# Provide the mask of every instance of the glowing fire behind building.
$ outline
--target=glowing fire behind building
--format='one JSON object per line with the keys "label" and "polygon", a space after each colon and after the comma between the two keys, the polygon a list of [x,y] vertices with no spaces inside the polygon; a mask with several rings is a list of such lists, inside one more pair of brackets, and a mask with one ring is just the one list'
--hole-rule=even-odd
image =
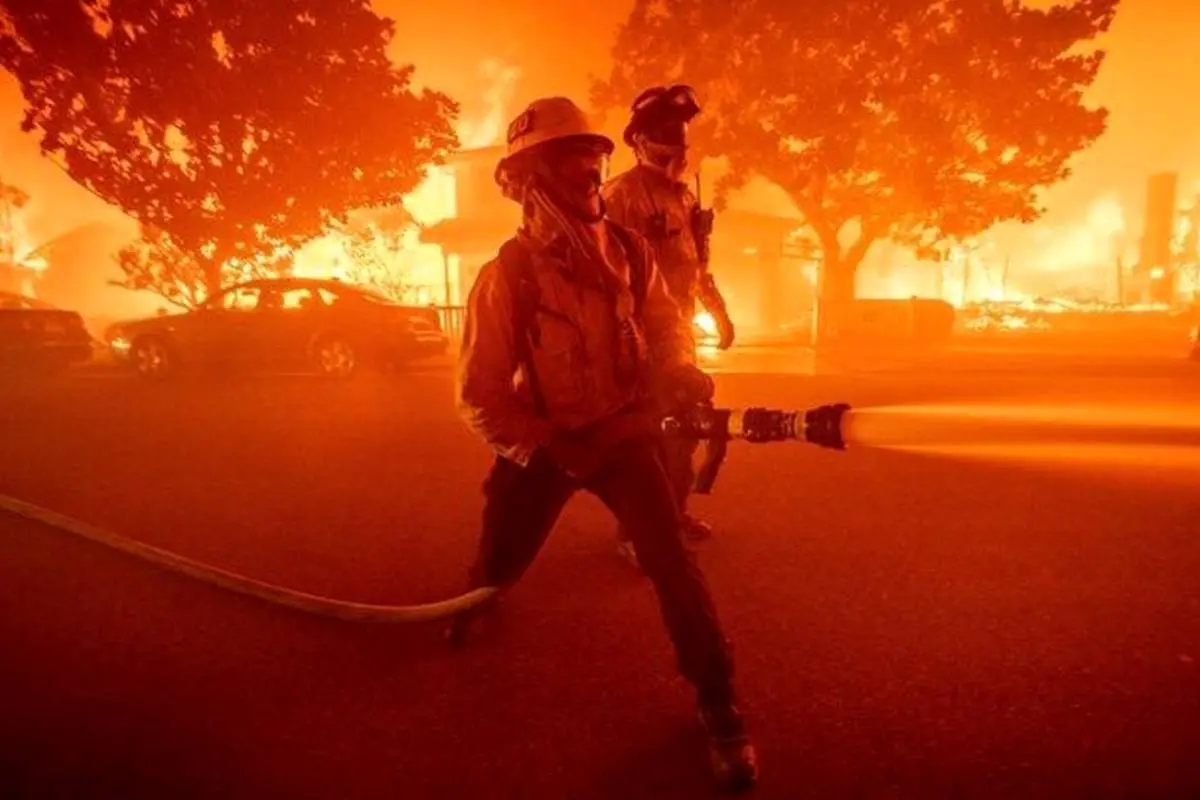
{"label": "glowing fire behind building", "polygon": [[[422,184],[402,199],[402,206],[412,220],[402,231],[375,231],[369,255],[391,274],[390,293],[399,300],[416,305],[458,306],[464,302],[469,286],[459,253],[449,251],[436,241],[429,241],[423,232],[448,221],[459,219],[460,159],[452,157],[450,165],[429,168]],[[458,132],[462,150],[466,154],[499,142],[507,123],[506,117],[520,70],[491,59],[480,66],[481,75],[490,85],[485,97],[486,111],[480,119],[464,122]],[[294,255],[293,272],[302,277],[329,277],[351,281],[362,277],[354,258],[362,256],[361,249],[356,254],[347,235],[334,233],[312,242]]]}
{"label": "glowing fire behind building", "polygon": [[[857,293],[860,298],[885,300],[938,299],[956,308],[993,304],[1045,306],[1044,298],[1055,298],[1075,308],[1120,305],[1138,308],[1160,307],[1197,291],[1197,268],[1185,242],[1195,240],[1195,220],[1184,218],[1175,232],[1174,258],[1162,265],[1143,263],[1148,240],[1115,194],[1096,198],[1083,215],[1073,221],[1001,225],[970,242],[946,249],[940,262],[917,261],[909,250],[878,241],[857,272]],[[502,154],[502,133],[513,106],[513,91],[520,71],[495,61],[483,63],[481,73],[489,84],[484,114],[463,124],[459,131],[462,148],[443,166],[430,169],[423,183],[402,202],[413,223],[399,231],[379,231],[368,255],[396,278],[392,294],[406,303],[461,307],[478,270],[519,223],[519,210],[501,197],[492,180],[492,169]],[[806,244],[802,222],[789,202],[776,192],[768,202],[746,203],[744,197],[731,198],[730,208],[719,215],[713,243],[713,268],[741,332],[773,332],[808,326],[820,268],[820,254]],[[362,248],[355,249],[347,235],[334,233],[313,242],[296,254],[293,269],[297,275],[363,281]],[[1170,274],[1172,297],[1151,296],[1156,281],[1162,282]],[[696,321],[700,330],[711,331],[713,321],[703,314]],[[1148,222],[1162,212],[1147,206]]]}

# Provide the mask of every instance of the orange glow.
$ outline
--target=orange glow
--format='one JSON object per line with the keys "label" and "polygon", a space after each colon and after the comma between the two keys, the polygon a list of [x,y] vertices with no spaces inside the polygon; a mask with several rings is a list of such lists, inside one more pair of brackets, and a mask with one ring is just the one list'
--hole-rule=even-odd
{"label": "orange glow", "polygon": [[13,261],[16,266],[35,272],[44,271],[48,265],[45,259],[37,252],[38,248],[30,235],[25,223],[24,214],[19,210],[12,210],[7,231],[0,231],[0,242],[5,252],[11,252]]}
{"label": "orange glow", "polygon": [[49,265],[45,257],[39,252],[26,227],[23,213],[16,209],[10,209],[7,229],[0,232],[0,251],[11,255],[11,265],[16,269],[17,289],[19,293],[29,297],[37,297],[36,286],[38,277],[47,270]]}
{"label": "orange glow", "polygon": [[[1064,294],[1063,277],[1069,273],[1077,291],[1115,298],[1114,257],[1120,248],[1127,266],[1136,262],[1137,239],[1143,231],[1144,178],[1155,169],[1179,169],[1182,198],[1190,203],[1200,174],[1200,157],[1194,141],[1200,106],[1178,100],[1194,94],[1200,75],[1178,68],[1189,60],[1200,6],[1179,2],[1125,4],[1103,44],[1110,56],[1096,84],[1088,92],[1088,103],[1111,108],[1110,128],[1092,150],[1080,155],[1070,180],[1038,199],[1051,213],[1031,226],[1003,226],[987,235],[996,242],[997,262],[1012,258],[1011,285],[1004,294],[973,270],[966,302]],[[630,11],[630,2],[574,7],[519,2],[496,9],[450,3],[417,4],[378,0],[372,4],[379,13],[403,20],[389,53],[400,63],[415,63],[421,84],[448,92],[465,107],[459,136],[465,148],[495,143],[514,106],[539,95],[563,94],[585,100],[592,75],[607,75],[613,36]],[[39,204],[56,209],[33,223],[39,239],[47,230],[104,218],[125,228],[130,221],[98,201],[39,155],[36,136],[18,132],[24,104],[14,80],[0,87],[0,109],[6,116],[6,178],[30,189]],[[913,264],[911,258],[895,258],[881,246],[870,254],[858,286],[863,297],[941,297],[957,305],[963,302],[961,275],[931,264]],[[423,187],[405,200],[419,220],[453,215],[447,190]],[[750,191],[731,199],[731,208],[800,217],[778,187],[770,187],[771,202],[756,203]],[[95,311],[111,303],[112,292],[105,284],[112,272],[99,268],[88,275],[86,292],[95,294]],[[170,132],[173,159],[187,156],[176,132]],[[426,183],[447,185],[454,179],[434,169]],[[477,60],[493,54],[511,54],[514,63]],[[610,133],[620,132],[619,113],[610,122]],[[457,24],[465,11],[473,25]],[[706,163],[706,181],[717,178]],[[627,149],[620,146],[618,156],[629,159]],[[1000,268],[992,263],[987,270],[994,276]],[[223,47],[219,39],[212,44],[219,54]],[[1040,8],[1054,0],[1036,0]],[[431,275],[442,268],[429,264]]]}
{"label": "orange glow", "polygon": [[714,317],[706,311],[702,311],[695,316],[693,320],[694,324],[706,337],[715,337],[720,334]]}
{"label": "orange glow", "polygon": [[488,59],[480,65],[479,72],[489,87],[484,94],[486,112],[476,120],[466,120],[459,126],[458,134],[462,148],[467,150],[491,146],[500,142],[508,123],[509,113],[513,104],[516,85],[522,74],[520,68],[495,59]]}
{"label": "orange glow", "polygon": [[1128,221],[1141,215],[1132,214],[1113,193],[1095,199],[1079,219],[1064,222],[1042,221],[1033,226],[1003,224],[972,241],[947,249],[943,262],[917,262],[908,251],[881,243],[874,248],[864,263],[858,278],[858,294],[865,298],[902,299],[913,297],[937,298],[959,308],[980,303],[1022,303],[1036,296],[1060,296],[1064,288],[1075,287],[1083,296],[1115,300],[1117,260],[1129,265],[1137,261],[1137,225]]}

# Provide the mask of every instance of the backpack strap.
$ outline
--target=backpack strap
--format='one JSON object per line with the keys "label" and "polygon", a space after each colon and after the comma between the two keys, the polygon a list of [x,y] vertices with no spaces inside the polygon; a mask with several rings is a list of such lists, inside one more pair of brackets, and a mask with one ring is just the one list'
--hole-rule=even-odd
{"label": "backpack strap", "polygon": [[648,255],[645,243],[638,241],[631,230],[609,220],[608,224],[619,244],[625,252],[630,271],[630,287],[633,294],[635,315],[638,319],[642,319],[644,306],[648,290],[649,272]]}
{"label": "backpack strap", "polygon": [[[509,240],[500,248],[498,261],[502,277],[512,298],[512,331],[516,358],[523,371],[532,395],[536,413],[544,418],[547,414],[547,405],[534,364],[532,348],[537,346],[540,340],[540,329],[536,321],[541,295],[531,256],[523,245],[515,238]],[[609,222],[619,244],[625,252],[630,271],[630,286],[634,299],[634,315],[641,320],[648,290],[649,270],[646,247],[628,228]]]}
{"label": "backpack strap", "polygon": [[547,405],[534,364],[532,348],[540,342],[540,328],[537,323],[537,310],[540,303],[540,288],[534,273],[532,260],[527,250],[515,238],[507,241],[499,250],[499,269],[512,299],[512,331],[515,353],[531,392],[536,414],[543,417],[547,415]]}

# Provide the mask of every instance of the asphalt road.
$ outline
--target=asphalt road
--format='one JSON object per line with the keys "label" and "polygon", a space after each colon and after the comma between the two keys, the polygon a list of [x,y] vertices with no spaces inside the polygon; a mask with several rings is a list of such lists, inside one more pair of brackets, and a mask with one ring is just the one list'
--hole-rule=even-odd
{"label": "asphalt road", "polygon": [[[1130,446],[1065,458],[1022,444],[1067,426],[1036,421],[996,437],[988,447],[941,453],[866,447],[836,454],[798,445],[734,446],[716,495],[695,504],[720,532],[700,553],[737,652],[744,701],[760,745],[766,798],[1064,798],[1200,796],[1200,469],[1188,448],[1167,459]],[[712,793],[687,689],[677,679],[649,586],[611,553],[612,524],[596,501],[580,497],[493,628],[464,653],[447,652],[437,626],[370,628],[305,617],[173,576],[35,524],[0,517],[0,796],[35,798],[703,798]],[[0,389],[0,491],[251,576],[331,597],[381,603],[437,600],[459,590],[475,537],[487,454],[451,413],[449,375],[435,371],[339,385],[296,377],[157,386],[103,373]],[[1200,371],[1167,360],[1122,365],[1119,376],[1064,360],[1030,369],[990,364],[967,370],[859,377],[754,374],[732,368],[718,378],[719,400],[801,406],[829,399],[894,406],[889,425],[903,427],[907,404],[1036,404],[1044,410],[1088,403],[1118,411],[1152,401],[1172,426],[1200,418]],[[1176,434],[1159,426],[1156,448]]]}

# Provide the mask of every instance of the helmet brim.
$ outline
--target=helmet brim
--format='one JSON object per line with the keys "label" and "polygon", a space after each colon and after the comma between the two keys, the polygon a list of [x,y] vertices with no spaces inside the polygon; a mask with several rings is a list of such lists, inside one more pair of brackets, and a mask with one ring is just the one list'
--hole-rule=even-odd
{"label": "helmet brim", "polygon": [[630,147],[634,147],[636,134],[663,122],[675,122],[689,124],[699,115],[700,109],[683,109],[685,110],[665,109],[652,109],[634,114],[625,127],[623,133],[623,142]]}
{"label": "helmet brim", "polygon": [[577,133],[551,138],[535,143],[520,151],[504,157],[499,163],[504,164],[514,159],[542,152],[548,147],[567,142],[587,142],[598,146],[606,155],[611,156],[615,150],[615,144],[609,137],[602,134],[589,132],[587,133]]}
{"label": "helmet brim", "polygon": [[587,141],[598,145],[600,149],[604,150],[606,155],[611,156],[615,150],[615,144],[612,139],[605,135],[597,133],[583,133],[564,137],[545,143],[550,145],[554,141]]}
{"label": "helmet brim", "polygon": [[612,156],[616,149],[615,144],[608,136],[597,133],[576,133],[543,141],[531,146],[524,150],[504,157],[499,160],[494,171],[494,177],[497,183],[500,184],[500,174],[516,159],[534,157],[549,146],[565,142],[580,141],[592,143],[598,146],[606,156]]}
{"label": "helmet brim", "polygon": [[631,120],[625,127],[622,135],[623,141],[625,145],[632,148],[634,145],[634,139],[637,129],[635,121]]}

